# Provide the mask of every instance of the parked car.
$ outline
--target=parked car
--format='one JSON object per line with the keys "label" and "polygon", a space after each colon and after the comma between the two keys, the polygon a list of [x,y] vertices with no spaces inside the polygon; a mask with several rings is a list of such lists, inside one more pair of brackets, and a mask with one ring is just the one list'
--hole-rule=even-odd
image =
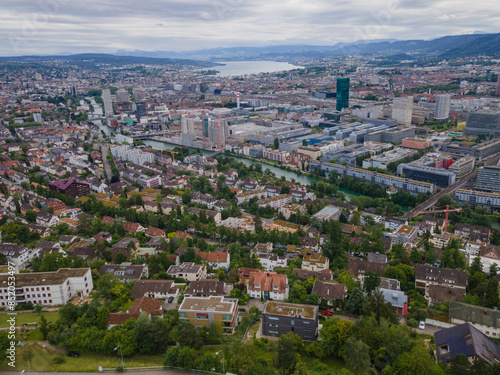
{"label": "parked car", "polygon": [[419,326],[418,328],[422,330],[425,330],[425,323],[424,321],[420,321]]}
{"label": "parked car", "polygon": [[168,298],[168,303],[172,303],[174,298],[174,296],[173,298],[172,296]]}
{"label": "parked car", "polygon": [[322,311],[322,315],[327,316],[333,316],[333,312],[331,311]]}
{"label": "parked car", "polygon": [[70,351],[69,353],[68,351],[68,356],[71,357],[72,357],[76,358],[80,356],[80,354],[79,353],[74,351]]}

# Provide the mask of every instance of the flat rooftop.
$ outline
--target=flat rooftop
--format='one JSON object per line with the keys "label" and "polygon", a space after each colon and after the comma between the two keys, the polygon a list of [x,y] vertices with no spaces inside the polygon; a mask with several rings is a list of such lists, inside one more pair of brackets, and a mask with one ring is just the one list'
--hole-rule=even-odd
{"label": "flat rooftop", "polygon": [[179,308],[179,312],[194,311],[214,312],[227,313],[233,313],[237,303],[233,301],[224,300],[224,296],[212,296],[208,297],[186,297]]}
{"label": "flat rooftop", "polygon": [[273,301],[267,301],[264,309],[264,313],[276,315],[286,316],[299,318],[312,319],[316,319],[317,311],[317,306],[297,304],[281,302]]}
{"label": "flat rooftop", "polygon": [[[15,275],[16,280],[15,287],[18,288],[29,286],[60,285],[67,279],[73,277],[83,277],[88,272],[89,268],[72,269],[62,268],[55,272],[20,273]],[[7,288],[9,274],[4,275],[0,275],[0,288]]]}

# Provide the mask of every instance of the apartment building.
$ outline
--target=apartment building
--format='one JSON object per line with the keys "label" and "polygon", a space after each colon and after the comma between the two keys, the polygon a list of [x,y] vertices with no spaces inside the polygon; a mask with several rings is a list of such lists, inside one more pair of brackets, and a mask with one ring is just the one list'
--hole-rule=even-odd
{"label": "apartment building", "polygon": [[201,266],[191,262],[185,262],[178,266],[174,265],[170,266],[168,270],[167,269],[167,274],[173,277],[186,279],[188,281],[198,281],[201,279],[205,279],[207,275],[207,271],[205,266]]}
{"label": "apartment building", "polygon": [[262,315],[262,334],[266,336],[271,336],[278,337],[289,332],[296,334],[305,340],[315,341],[318,334],[318,314],[319,306],[297,304],[271,301],[266,301]]}
{"label": "apartment building", "polygon": [[49,272],[27,273],[16,274],[16,282],[13,290],[9,285],[9,274],[0,275],[0,306],[4,307],[8,306],[9,292],[15,291],[16,300],[15,301],[16,305],[27,303],[38,304],[49,306],[64,305],[76,296],[86,296],[88,297],[93,288],[93,282],[90,268],[70,269],[62,268],[55,272]]}
{"label": "apartment building", "polygon": [[256,298],[268,300],[271,299],[281,301],[288,299],[289,295],[289,289],[287,275],[278,274],[273,272],[252,272],[249,279],[247,289],[251,299]]}
{"label": "apartment building", "polygon": [[223,332],[227,334],[231,334],[235,331],[238,321],[238,299],[232,299],[221,296],[211,296],[207,297],[185,297],[178,310],[180,320],[189,322],[198,328],[204,327],[208,328],[212,322],[222,326]]}
{"label": "apartment building", "polygon": [[308,253],[304,255],[302,263],[302,269],[315,272],[316,271],[320,272],[329,269],[330,263],[329,259],[321,254],[315,253]]}

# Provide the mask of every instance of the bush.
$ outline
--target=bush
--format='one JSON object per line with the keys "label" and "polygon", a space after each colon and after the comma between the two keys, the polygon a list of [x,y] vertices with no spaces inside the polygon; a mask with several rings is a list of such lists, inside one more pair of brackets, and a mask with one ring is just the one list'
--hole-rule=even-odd
{"label": "bush", "polygon": [[115,372],[123,372],[123,368],[120,364],[120,366],[117,366],[115,370],[117,371]]}
{"label": "bush", "polygon": [[419,323],[418,322],[416,319],[412,318],[411,318],[407,321],[407,325],[414,328],[417,328]]}
{"label": "bush", "polygon": [[63,356],[55,356],[53,360],[53,364],[58,365],[56,364],[61,364],[65,363],[66,360],[65,359]]}

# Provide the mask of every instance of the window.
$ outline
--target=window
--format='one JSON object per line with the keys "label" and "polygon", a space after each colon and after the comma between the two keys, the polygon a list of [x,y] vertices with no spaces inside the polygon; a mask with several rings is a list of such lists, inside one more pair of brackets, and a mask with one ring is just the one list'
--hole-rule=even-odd
{"label": "window", "polygon": [[208,319],[208,314],[206,313],[197,313],[196,316],[197,319]]}
{"label": "window", "polygon": [[449,354],[449,346],[446,344],[439,347],[439,349],[440,355],[444,355]]}
{"label": "window", "polygon": [[268,319],[271,320],[275,320],[279,321],[279,318],[277,317],[273,317],[269,316]]}
{"label": "window", "polygon": [[187,313],[183,312],[182,312],[178,314],[180,315],[179,316],[182,318],[187,318]]}
{"label": "window", "polygon": [[231,320],[231,315],[223,315],[223,320]]}
{"label": "window", "polygon": [[49,300],[49,303],[52,303],[52,300]]}
{"label": "window", "polygon": [[260,289],[260,284],[254,284],[254,288],[256,289]]}

